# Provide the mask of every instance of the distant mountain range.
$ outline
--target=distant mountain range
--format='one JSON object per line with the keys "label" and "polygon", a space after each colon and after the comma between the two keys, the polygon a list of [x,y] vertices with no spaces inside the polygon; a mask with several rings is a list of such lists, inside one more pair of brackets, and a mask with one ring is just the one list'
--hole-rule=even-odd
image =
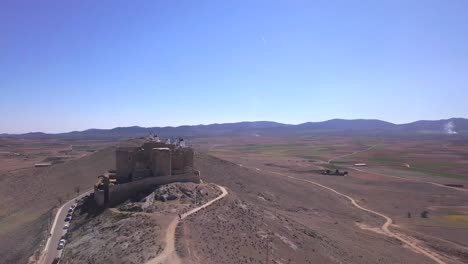
{"label": "distant mountain range", "polygon": [[413,135],[418,134],[441,135],[445,134],[460,135],[468,135],[468,119],[460,118],[450,118],[452,119],[434,120],[423,120],[405,124],[395,124],[384,121],[372,119],[356,119],[352,120],[338,119],[334,119],[321,122],[311,122],[295,125],[285,124],[267,121],[245,122],[201,125],[170,127],[150,127],[148,128],[136,126],[126,127],[119,127],[111,129],[90,129],[82,131],[76,131],[64,133],[50,134],[39,132],[34,132],[22,134],[0,134],[0,137],[9,137],[34,139],[45,138],[80,139],[123,138],[141,137],[146,136],[151,132],[155,133],[163,137],[196,137],[230,135],[266,135],[270,136],[277,135],[300,135],[325,133],[330,134],[347,134],[351,133],[356,134],[392,134],[396,135],[407,134]]}

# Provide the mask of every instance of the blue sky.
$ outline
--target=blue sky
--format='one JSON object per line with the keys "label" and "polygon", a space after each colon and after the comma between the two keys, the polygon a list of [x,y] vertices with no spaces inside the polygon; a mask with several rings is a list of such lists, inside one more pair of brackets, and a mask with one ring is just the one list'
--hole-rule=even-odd
{"label": "blue sky", "polygon": [[35,131],[55,132],[134,125],[155,126],[262,120],[297,123],[335,118],[375,118],[400,123],[423,119],[438,119],[452,117],[468,117],[468,2],[463,0],[315,1],[68,1],[7,1],[0,2],[0,132],[15,133]]}

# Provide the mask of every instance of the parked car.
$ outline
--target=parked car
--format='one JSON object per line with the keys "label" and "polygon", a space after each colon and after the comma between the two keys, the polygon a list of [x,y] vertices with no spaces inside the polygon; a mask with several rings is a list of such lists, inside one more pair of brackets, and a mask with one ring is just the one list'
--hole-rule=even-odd
{"label": "parked car", "polygon": [[63,238],[58,244],[57,250],[58,249],[59,250],[63,249],[65,244],[65,240]]}
{"label": "parked car", "polygon": [[68,229],[70,225],[69,223],[66,223],[63,228],[64,229]]}
{"label": "parked car", "polygon": [[72,217],[72,213],[68,213],[66,216],[66,217],[70,217],[71,218]]}
{"label": "parked car", "polygon": [[73,208],[70,208],[68,211],[68,213],[72,213],[73,212]]}
{"label": "parked car", "polygon": [[69,222],[71,219],[71,217],[66,217],[64,221],[67,222]]}
{"label": "parked car", "polygon": [[61,258],[58,257],[54,258],[54,259],[52,263],[53,264],[58,264],[60,260],[60,259]]}

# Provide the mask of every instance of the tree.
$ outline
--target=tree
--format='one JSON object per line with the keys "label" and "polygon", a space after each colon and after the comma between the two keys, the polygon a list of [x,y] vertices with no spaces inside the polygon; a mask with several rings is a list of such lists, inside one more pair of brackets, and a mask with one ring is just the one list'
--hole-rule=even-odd
{"label": "tree", "polygon": [[421,217],[424,218],[428,218],[428,213],[430,212],[426,211],[424,211],[421,213]]}
{"label": "tree", "polygon": [[274,234],[272,232],[268,232],[266,235],[266,259],[265,263],[267,264],[271,261],[269,261],[270,257],[270,244],[272,241],[271,242],[271,238],[270,236]]}
{"label": "tree", "polygon": [[77,195],[78,196],[80,192],[80,187],[78,186],[77,185],[74,189]]}
{"label": "tree", "polygon": [[59,206],[61,206],[63,201],[62,197],[57,197],[57,200],[59,204]]}

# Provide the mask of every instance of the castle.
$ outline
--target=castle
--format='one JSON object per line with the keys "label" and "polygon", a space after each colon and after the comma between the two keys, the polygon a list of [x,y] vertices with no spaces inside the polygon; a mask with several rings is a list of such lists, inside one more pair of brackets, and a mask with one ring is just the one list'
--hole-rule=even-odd
{"label": "castle", "polygon": [[200,173],[193,168],[193,160],[194,152],[192,148],[186,147],[183,138],[172,145],[169,140],[165,143],[160,141],[158,137],[152,137],[138,147],[118,147],[115,153],[116,157],[116,170],[110,170],[104,174],[100,175],[94,187],[94,198],[98,206],[105,206],[119,203],[124,201],[134,194],[163,184],[167,184],[173,182],[200,182]]}

